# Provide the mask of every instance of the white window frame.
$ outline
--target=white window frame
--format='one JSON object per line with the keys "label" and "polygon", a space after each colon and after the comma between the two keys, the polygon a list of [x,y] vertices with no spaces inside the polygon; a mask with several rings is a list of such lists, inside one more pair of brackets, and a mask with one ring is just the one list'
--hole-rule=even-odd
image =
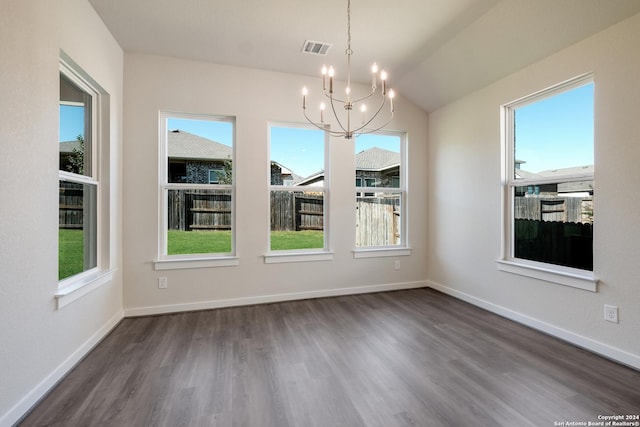
{"label": "white window frame", "polygon": [[[377,188],[381,192],[399,193],[401,198],[400,209],[401,213],[400,224],[400,245],[354,247],[353,252],[354,259],[365,258],[407,256],[411,255],[411,249],[409,239],[408,225],[409,219],[408,206],[409,194],[408,171],[408,136],[406,132],[385,130],[380,130],[373,133],[377,135],[383,135],[399,137],[400,141],[400,163],[398,176],[400,183],[400,187],[376,187],[374,182],[374,187],[366,187],[368,177],[357,177],[362,179],[360,183],[366,186],[355,187],[354,196],[354,208],[357,201],[356,199],[362,194],[368,198],[370,194],[375,197],[375,193],[371,193],[371,188]],[[355,163],[354,165],[354,173],[356,172]]]}
{"label": "white window frame", "polygon": [[[294,262],[321,261],[333,260],[333,253],[330,248],[330,223],[329,219],[330,205],[330,140],[328,132],[323,132],[324,144],[324,177],[322,186],[298,187],[291,184],[275,185],[271,185],[271,159],[268,159],[268,170],[267,181],[268,185],[267,194],[267,205],[270,213],[270,196],[272,191],[285,191],[294,192],[303,191],[322,192],[323,196],[323,232],[324,244],[323,248],[281,250],[271,251],[271,225],[268,221],[267,240],[267,250],[264,256],[264,262],[268,264]],[[275,127],[286,128],[295,128],[319,131],[317,127],[311,125],[298,123],[268,122],[268,145],[267,149],[270,157],[271,149],[271,129]]]}
{"label": "white window frame", "polygon": [[514,113],[517,109],[562,93],[594,82],[593,74],[589,73],[571,79],[501,106],[502,184],[502,218],[501,257],[497,262],[497,268],[502,271],[561,285],[577,288],[589,291],[596,292],[598,280],[593,272],[585,270],[518,258],[514,257],[514,217],[513,206],[516,187],[531,186],[562,182],[595,181],[593,173],[578,174],[559,177],[530,179],[524,178],[515,179]]}
{"label": "white window frame", "polygon": [[[95,202],[84,208],[91,210],[95,209],[95,224],[89,224],[90,228],[95,228],[95,242],[91,242],[91,246],[95,248],[96,266],[77,274],[58,281],[58,287],[55,295],[58,310],[77,300],[103,285],[113,280],[113,272],[111,268],[109,255],[110,247],[109,192],[104,190],[104,182],[108,181],[108,173],[107,154],[109,147],[109,126],[110,102],[108,93],[65,53],[61,51],[59,63],[59,74],[63,75],[76,86],[91,96],[91,112],[90,125],[84,129],[91,133],[90,138],[91,171],[89,175],[80,174],[59,170],[58,175],[58,182],[62,180],[79,184],[96,186]],[[84,216],[89,217],[93,216],[93,212],[86,212]],[[93,239],[93,233],[87,233],[88,239]]]}
{"label": "white window frame", "polygon": [[[159,111],[159,144],[158,189],[159,193],[158,218],[159,229],[158,240],[158,254],[154,262],[154,270],[188,269],[195,268],[235,266],[239,264],[239,260],[236,254],[236,193],[235,189],[236,177],[235,157],[236,147],[236,122],[235,117],[170,111]],[[193,189],[230,190],[232,199],[231,228],[231,253],[190,254],[167,255],[168,212],[167,207],[169,190]],[[167,125],[168,119],[178,119],[199,120],[216,122],[227,122],[232,124],[232,160],[234,164],[232,170],[232,184],[210,184],[168,183],[168,129]]]}

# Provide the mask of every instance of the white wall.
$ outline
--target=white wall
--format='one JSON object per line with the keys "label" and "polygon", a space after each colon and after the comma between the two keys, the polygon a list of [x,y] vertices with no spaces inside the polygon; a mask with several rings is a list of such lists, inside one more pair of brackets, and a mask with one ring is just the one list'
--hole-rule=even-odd
{"label": "white wall", "polygon": [[[0,20],[0,140],[2,154],[0,158],[0,332],[0,364],[3,368],[0,383],[0,425],[9,425],[20,417],[98,340],[122,317],[121,232],[121,138],[123,53],[86,0],[61,0],[54,2],[34,0],[2,1]],[[99,83],[111,96],[111,198],[111,263],[116,270],[114,280],[62,309],[56,309],[54,295],[57,291],[58,169],[58,89],[60,48],[64,51]]]}
{"label": "white wall", "polygon": [[[125,60],[124,195],[125,311],[131,315],[256,302],[378,289],[375,284],[396,288],[425,285],[426,229],[425,214],[427,116],[421,110],[401,98],[396,103],[397,120],[390,128],[409,131],[410,205],[409,224],[412,255],[401,258],[401,270],[393,270],[394,258],[354,259],[352,253],[354,238],[354,142],[336,138],[331,141],[331,164],[330,217],[331,249],[335,252],[333,260],[284,264],[265,264],[263,257],[267,250],[269,225],[268,172],[268,121],[303,122],[300,91],[303,85],[315,87],[320,79],[146,55],[126,53]],[[158,111],[162,109],[181,112],[235,116],[237,120],[236,157],[234,164],[237,173],[236,236],[240,265],[233,267],[203,268],[188,270],[154,271],[152,263],[158,253]],[[168,277],[168,289],[159,291],[156,279],[160,276]]]}
{"label": "white wall", "polygon": [[[434,287],[640,368],[640,208],[640,119],[640,14],[629,19],[430,114],[429,119],[429,200],[428,279]],[[594,273],[601,280],[597,294],[498,271],[495,262],[500,256],[501,215],[500,186],[500,105],[587,72],[595,72],[595,200]],[[619,325],[603,321],[603,303],[619,306]]]}

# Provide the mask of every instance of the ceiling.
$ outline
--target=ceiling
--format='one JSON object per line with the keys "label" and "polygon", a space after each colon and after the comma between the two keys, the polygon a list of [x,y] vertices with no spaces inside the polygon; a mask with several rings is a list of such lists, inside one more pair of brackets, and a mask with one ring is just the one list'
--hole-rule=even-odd
{"label": "ceiling", "polygon": [[[391,85],[400,93],[428,111],[436,109],[626,18],[640,12],[640,0],[352,0],[351,10],[352,50],[352,80],[368,81],[370,64],[375,61],[388,72]],[[298,74],[317,76],[323,63],[336,67],[336,78],[344,78],[346,65],[347,20],[345,0],[262,0],[89,0],[124,50],[128,52],[146,53]],[[333,44],[326,57],[300,53],[305,39]]]}

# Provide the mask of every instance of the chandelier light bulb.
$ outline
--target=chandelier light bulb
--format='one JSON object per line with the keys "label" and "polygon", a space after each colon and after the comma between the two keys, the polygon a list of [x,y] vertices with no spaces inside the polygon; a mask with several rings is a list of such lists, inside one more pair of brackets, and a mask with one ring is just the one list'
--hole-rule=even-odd
{"label": "chandelier light bulb", "polygon": [[387,75],[386,71],[382,70],[380,73],[380,77],[382,81],[382,91],[383,95],[386,95],[386,85]]}
{"label": "chandelier light bulb", "polygon": [[377,86],[377,79],[378,67],[377,63],[374,62],[371,68],[372,76],[372,90],[376,91],[375,90]]}
{"label": "chandelier light bulb", "polygon": [[322,77],[323,91],[327,90],[326,89],[326,81],[327,69],[326,65],[323,65],[321,71]]}
{"label": "chandelier light bulb", "polygon": [[331,65],[328,71],[329,79],[329,93],[333,94],[333,79],[335,72],[332,66]]}

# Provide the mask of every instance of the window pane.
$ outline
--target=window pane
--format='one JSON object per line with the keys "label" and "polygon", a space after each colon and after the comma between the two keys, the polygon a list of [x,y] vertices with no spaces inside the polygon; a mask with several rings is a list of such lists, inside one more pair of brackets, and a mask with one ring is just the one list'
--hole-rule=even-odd
{"label": "window pane", "polygon": [[387,188],[400,188],[401,137],[393,135],[382,135],[371,134],[367,135],[361,135],[356,138],[355,147],[355,166],[356,186]]}
{"label": "window pane", "polygon": [[59,187],[59,281],[97,266],[97,189],[95,185],[84,184],[60,180]]}
{"label": "window pane", "polygon": [[59,133],[59,170],[88,176],[92,176],[91,163],[91,96],[73,83],[65,75],[60,74]]}
{"label": "window pane", "polygon": [[168,118],[167,122],[168,136],[167,134],[168,170],[167,182],[171,183],[224,184],[232,184],[233,123],[224,121]]}
{"label": "window pane", "polygon": [[523,186],[515,188],[514,207],[514,256],[518,258],[589,270],[593,268],[592,244],[593,240],[593,180],[583,182],[562,182],[537,186]]}
{"label": "window pane", "polygon": [[316,129],[281,127],[272,126],[270,133],[271,185],[281,185],[324,186],[325,142],[325,136],[323,131]]}
{"label": "window pane", "polygon": [[594,155],[593,119],[594,115],[594,85],[591,83],[518,108],[514,112],[514,152],[515,178],[531,179],[589,173],[593,173]]}
{"label": "window pane", "polygon": [[185,254],[226,253],[232,253],[232,190],[169,189],[167,194],[168,206],[167,255]]}
{"label": "window pane", "polygon": [[271,194],[271,221],[270,250],[317,249],[324,249],[324,196],[322,192],[304,191],[286,191],[273,190]]}
{"label": "window pane", "polygon": [[[593,270],[592,228],[593,224],[594,124],[594,83],[590,82],[569,90],[559,89],[553,94],[513,109],[513,121],[514,179],[530,181],[527,185],[516,186],[513,190],[513,257],[586,270]],[[576,175],[590,176],[584,181],[574,181]]]}
{"label": "window pane", "polygon": [[401,244],[401,204],[402,193],[398,192],[385,192],[383,193],[367,193],[363,196],[358,195],[356,199],[356,247],[379,246],[392,246]]}

